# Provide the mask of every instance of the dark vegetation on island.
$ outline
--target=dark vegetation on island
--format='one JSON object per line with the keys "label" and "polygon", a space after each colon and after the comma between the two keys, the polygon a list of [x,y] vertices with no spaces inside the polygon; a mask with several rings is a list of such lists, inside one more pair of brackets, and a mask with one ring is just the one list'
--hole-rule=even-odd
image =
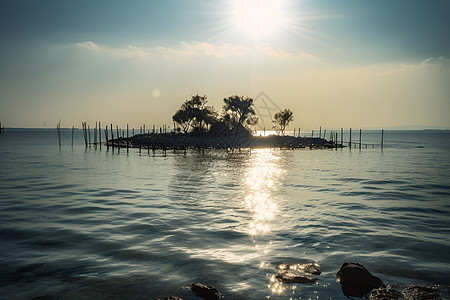
{"label": "dark vegetation on island", "polygon": [[217,149],[258,148],[282,148],[286,149],[307,148],[331,148],[342,147],[342,145],[321,138],[286,136],[285,131],[290,122],[294,119],[292,110],[286,109],[274,114],[272,122],[277,135],[264,136],[253,136],[254,128],[258,123],[253,99],[248,97],[234,95],[224,99],[224,104],[220,115],[213,106],[207,106],[207,96],[196,95],[185,101],[172,117],[174,124],[174,130],[170,132],[160,129],[159,132],[154,128],[146,133],[141,133],[128,138],[123,137],[109,140],[106,145],[116,147],[126,147],[152,149],[175,150],[198,149]]}

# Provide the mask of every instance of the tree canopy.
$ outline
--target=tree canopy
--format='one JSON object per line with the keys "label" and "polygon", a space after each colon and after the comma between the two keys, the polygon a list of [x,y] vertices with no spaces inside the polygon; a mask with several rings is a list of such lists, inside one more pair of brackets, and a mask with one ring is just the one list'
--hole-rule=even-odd
{"label": "tree canopy", "polygon": [[184,133],[191,133],[195,135],[207,132],[212,136],[233,135],[246,135],[250,134],[250,127],[257,124],[258,119],[254,107],[253,99],[248,97],[234,95],[224,99],[223,112],[220,118],[218,114],[212,106],[207,106],[207,96],[201,96],[197,94],[190,99],[185,101],[172,117],[172,120],[180,126]]}
{"label": "tree canopy", "polygon": [[277,134],[285,135],[285,129],[294,118],[293,117],[293,112],[289,109],[285,109],[281,111],[274,114],[274,120],[271,122],[274,123],[273,129],[274,128],[277,132]]}
{"label": "tree canopy", "polygon": [[234,95],[224,99],[224,104],[223,108],[224,112],[223,118],[226,123],[230,125],[230,128],[241,125],[247,128],[249,126],[256,125],[258,121],[254,107],[253,99],[248,97]]}
{"label": "tree canopy", "polygon": [[184,102],[181,107],[172,117],[173,121],[180,125],[185,133],[186,133],[190,130],[202,132],[210,126],[217,118],[217,113],[212,106],[207,106],[207,96],[201,96],[197,94]]}

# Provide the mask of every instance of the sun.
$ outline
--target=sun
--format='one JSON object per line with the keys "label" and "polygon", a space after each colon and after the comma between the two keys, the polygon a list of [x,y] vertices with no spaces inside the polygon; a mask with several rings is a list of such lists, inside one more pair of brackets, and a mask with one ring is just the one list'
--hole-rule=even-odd
{"label": "sun", "polygon": [[237,29],[250,38],[265,38],[274,35],[281,28],[285,25],[286,21],[285,15],[283,9],[283,1],[279,0],[235,0],[234,5],[234,21]]}

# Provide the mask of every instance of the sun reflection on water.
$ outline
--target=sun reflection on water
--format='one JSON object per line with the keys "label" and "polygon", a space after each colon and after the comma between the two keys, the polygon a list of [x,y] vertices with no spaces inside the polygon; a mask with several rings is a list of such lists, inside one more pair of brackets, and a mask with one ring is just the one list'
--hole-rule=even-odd
{"label": "sun reflection on water", "polygon": [[269,149],[257,149],[252,152],[250,161],[250,165],[246,172],[245,182],[248,188],[248,192],[245,198],[245,204],[247,208],[251,212],[252,216],[249,226],[249,232],[251,236],[253,236],[267,233],[271,230],[270,223],[274,218],[278,211],[277,204],[274,200],[271,194],[277,189],[276,184],[281,173],[281,169],[279,165],[280,156],[276,155],[275,150]]}

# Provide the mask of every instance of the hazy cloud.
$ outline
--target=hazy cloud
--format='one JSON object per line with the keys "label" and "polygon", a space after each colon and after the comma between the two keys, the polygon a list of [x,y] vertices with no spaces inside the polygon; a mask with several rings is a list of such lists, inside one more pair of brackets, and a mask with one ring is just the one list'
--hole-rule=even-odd
{"label": "hazy cloud", "polygon": [[91,41],[85,41],[87,42],[77,43],[75,44],[77,47],[89,49],[94,50],[98,50],[99,48],[99,46],[93,42]]}
{"label": "hazy cloud", "polygon": [[75,46],[86,49],[94,51],[99,51],[106,54],[119,57],[134,58],[139,58],[141,59],[146,57],[150,53],[143,49],[131,45],[125,48],[113,48],[109,47],[101,46],[91,41],[87,41],[80,43],[76,43]]}
{"label": "hazy cloud", "polygon": [[263,54],[275,57],[289,59],[299,59],[303,58],[310,59],[316,59],[316,57],[310,54],[304,53],[297,53],[299,54],[289,52],[279,48],[274,48],[271,44],[267,43],[263,43],[256,46],[256,49]]}
{"label": "hazy cloud", "polygon": [[292,53],[279,48],[274,48],[270,43],[264,43],[251,47],[248,46],[222,42],[218,44],[213,44],[205,42],[194,41],[193,43],[181,42],[179,48],[159,47],[154,48],[165,57],[170,58],[180,56],[200,56],[204,55],[209,56],[213,56],[221,58],[241,56],[248,56],[252,55],[265,56],[287,59],[298,59],[302,58],[309,59],[315,59],[316,57],[312,55],[304,53]]}
{"label": "hazy cloud", "polygon": [[415,64],[402,64],[391,66],[380,66],[376,68],[372,67],[374,69],[373,76],[377,77],[389,75],[402,72],[411,72],[428,69],[434,68],[436,70],[440,69],[442,70],[447,69],[445,70],[450,70],[450,59],[443,57],[439,57],[435,58],[431,57]]}
{"label": "hazy cloud", "polygon": [[275,47],[269,43],[262,43],[251,47],[249,46],[223,42],[216,44],[206,42],[194,41],[190,43],[182,41],[178,47],[172,47],[160,46],[150,49],[145,49],[130,45],[125,48],[115,48],[103,46],[90,41],[79,43],[75,43],[77,47],[100,52],[114,56],[130,58],[145,58],[151,54],[161,55],[166,58],[201,56],[207,56],[220,58],[241,57],[248,56],[271,57],[282,59],[294,60],[303,59],[317,59],[313,55],[305,53],[294,53]]}

